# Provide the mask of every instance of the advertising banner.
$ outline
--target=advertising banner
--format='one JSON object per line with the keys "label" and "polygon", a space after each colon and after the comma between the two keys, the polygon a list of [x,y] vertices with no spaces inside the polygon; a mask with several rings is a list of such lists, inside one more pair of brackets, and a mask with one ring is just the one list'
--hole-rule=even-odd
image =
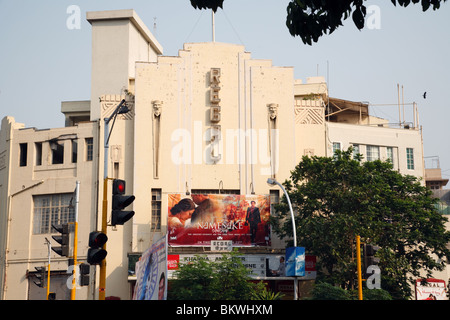
{"label": "advertising banner", "polygon": [[253,195],[195,194],[188,196],[177,194],[168,194],[168,241],[171,246],[211,246],[213,241],[219,240],[232,241],[232,246],[271,246],[269,225],[270,207],[269,195]]}
{"label": "advertising banner", "polygon": [[152,244],[150,249],[144,252],[138,262],[136,262],[136,282],[133,300],[166,300],[167,296],[167,282],[168,274],[167,269],[168,265],[167,258],[167,237],[165,236]]}
{"label": "advertising banner", "polygon": [[290,247],[286,249],[286,276],[296,276],[301,277],[305,276],[305,247]]}
{"label": "advertising banner", "polygon": [[427,279],[420,279],[416,280],[416,300],[448,300],[446,293],[446,285],[444,280],[438,279],[434,279],[431,278]]}
{"label": "advertising banner", "polygon": [[[250,276],[254,278],[262,277],[266,277],[269,270],[267,269],[268,265],[268,259],[279,260],[279,256],[271,255],[242,255],[238,257],[240,258],[244,266],[250,270],[251,272]],[[174,271],[178,269],[179,264],[190,263],[199,259],[210,261],[219,261],[224,257],[220,254],[205,254],[201,255],[187,254],[177,254],[168,256],[169,264],[169,278],[172,278]]]}
{"label": "advertising banner", "polygon": [[[257,279],[286,279],[285,264],[285,255],[275,254],[250,254],[239,256],[244,266],[251,270],[250,277]],[[168,276],[171,280],[174,276],[174,272],[178,269],[180,264],[191,263],[199,259],[210,261],[216,261],[222,259],[222,254],[168,254]],[[316,256],[305,255],[305,276],[299,278],[299,280],[311,280],[316,278],[316,271],[315,266],[316,260]]]}

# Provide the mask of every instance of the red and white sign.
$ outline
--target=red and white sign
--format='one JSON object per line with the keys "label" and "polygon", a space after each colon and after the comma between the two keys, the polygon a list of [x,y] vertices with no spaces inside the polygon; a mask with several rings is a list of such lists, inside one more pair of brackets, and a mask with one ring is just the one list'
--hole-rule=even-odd
{"label": "red and white sign", "polygon": [[448,300],[446,293],[446,284],[444,280],[438,279],[428,278],[430,279],[420,279],[416,280],[416,300]]}

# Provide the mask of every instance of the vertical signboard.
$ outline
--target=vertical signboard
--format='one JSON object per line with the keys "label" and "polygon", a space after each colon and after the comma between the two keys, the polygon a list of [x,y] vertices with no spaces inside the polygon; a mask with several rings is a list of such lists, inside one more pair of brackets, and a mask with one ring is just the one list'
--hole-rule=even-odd
{"label": "vertical signboard", "polygon": [[286,276],[301,277],[305,276],[305,247],[290,247],[286,249]]}
{"label": "vertical signboard", "polygon": [[269,195],[254,195],[194,194],[187,197],[180,194],[168,194],[168,221],[169,245],[174,246],[211,246],[213,241],[232,241],[232,246],[271,246],[269,223],[270,209]]}
{"label": "vertical signboard", "polygon": [[168,273],[167,269],[168,265],[167,260],[167,237],[165,236],[153,243],[152,247],[143,253],[140,259],[136,264],[136,284],[133,299],[136,300],[166,300],[167,296],[167,283]]}

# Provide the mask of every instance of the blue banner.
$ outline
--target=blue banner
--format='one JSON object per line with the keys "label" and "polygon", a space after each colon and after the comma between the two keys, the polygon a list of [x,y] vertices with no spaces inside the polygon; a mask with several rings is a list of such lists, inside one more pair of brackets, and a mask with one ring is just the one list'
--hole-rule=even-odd
{"label": "blue banner", "polygon": [[292,277],[296,276],[301,277],[305,276],[305,247],[290,247],[286,249],[286,276],[292,276]]}

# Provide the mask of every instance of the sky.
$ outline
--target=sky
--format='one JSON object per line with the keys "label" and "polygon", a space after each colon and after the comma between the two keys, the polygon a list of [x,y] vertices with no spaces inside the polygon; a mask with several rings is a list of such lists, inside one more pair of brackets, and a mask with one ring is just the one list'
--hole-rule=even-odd
{"label": "sky", "polygon": [[[426,167],[437,167],[437,158],[444,178],[450,178],[450,99],[445,98],[450,89],[450,1],[442,4],[440,10],[423,12],[420,4],[407,7],[394,6],[390,1],[369,0],[364,3],[369,9],[364,30],[357,30],[350,17],[335,33],[323,36],[311,46],[303,44],[300,38],[291,36],[285,24],[288,0],[225,0],[223,10],[219,9],[215,16],[215,42],[242,44],[254,59],[270,59],[275,66],[294,67],[294,75],[305,82],[308,77],[323,76],[327,81],[331,97],[356,101],[370,102],[371,115],[389,119],[393,123],[399,123],[398,100],[404,106],[405,122],[413,122],[412,103],[417,103],[423,134],[424,154]],[[40,129],[64,127],[64,118],[60,110],[62,101],[90,100],[91,58],[91,26],[86,20],[86,11],[134,9],[163,47],[164,55],[176,56],[185,42],[212,42],[211,11],[194,9],[188,0],[94,0],[73,1],[59,0],[0,0],[0,118],[11,116],[26,126]]]}

